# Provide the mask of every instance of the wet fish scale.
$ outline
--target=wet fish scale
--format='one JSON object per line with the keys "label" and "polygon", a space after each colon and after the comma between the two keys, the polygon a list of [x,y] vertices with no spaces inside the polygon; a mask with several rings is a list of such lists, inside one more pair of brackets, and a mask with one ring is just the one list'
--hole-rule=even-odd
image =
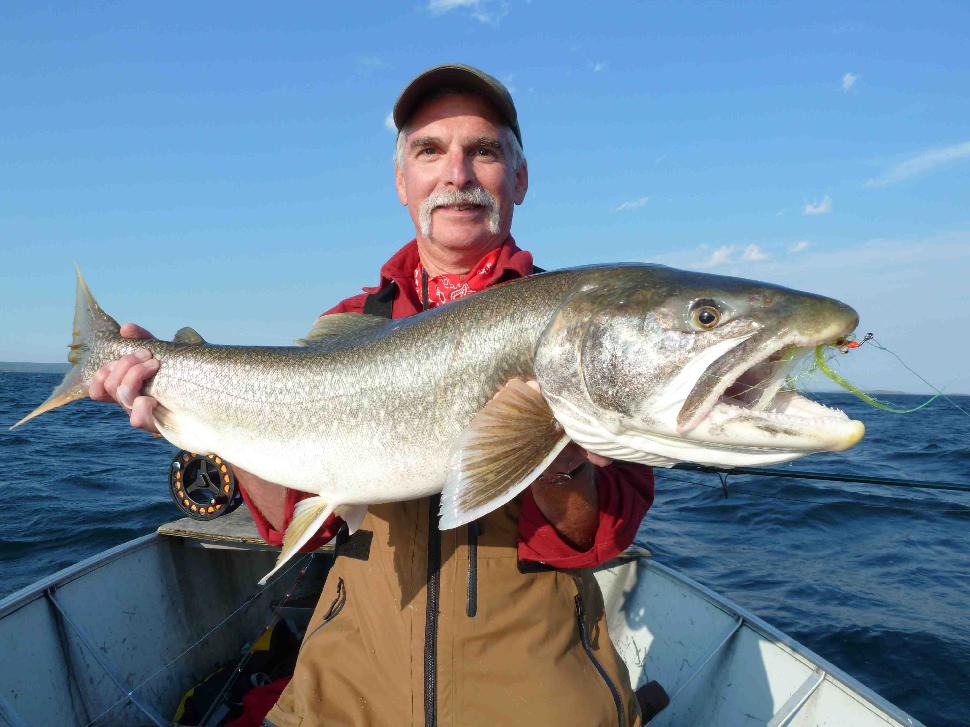
{"label": "wet fish scale", "polygon": [[[570,269],[501,285],[409,319],[391,322],[351,313],[320,319],[301,347],[209,346],[192,329],[182,329],[174,342],[122,339],[116,322],[100,309],[80,275],[71,359],[75,366],[47,401],[20,422],[85,395],[92,375],[102,364],[145,346],[161,364],[145,391],[160,401],[155,415],[160,433],[180,448],[216,454],[262,478],[317,495],[300,503],[284,544],[283,560],[303,543],[332,511],[358,523],[366,504],[411,499],[442,491],[441,527],[452,527],[475,519],[521,493],[570,440],[605,456],[663,466],[685,461],[724,466],[766,464],[853,445],[862,435],[861,424],[792,394],[779,392],[781,370],[769,362],[783,347],[795,350],[849,334],[857,323],[856,313],[838,301],[753,281],[679,271],[658,266],[631,264]],[[758,401],[737,401],[724,393],[746,370],[766,379]],[[702,307],[711,325],[701,325],[693,312]]]}

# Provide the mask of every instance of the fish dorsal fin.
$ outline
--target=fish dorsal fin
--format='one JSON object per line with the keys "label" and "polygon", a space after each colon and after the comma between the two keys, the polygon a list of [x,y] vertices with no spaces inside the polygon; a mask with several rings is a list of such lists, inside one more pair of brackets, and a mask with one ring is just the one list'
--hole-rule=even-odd
{"label": "fish dorsal fin", "polygon": [[189,326],[185,326],[177,331],[173,339],[173,342],[185,344],[194,344],[201,345],[206,343],[206,342],[199,333]]}
{"label": "fish dorsal fin", "polygon": [[297,340],[296,344],[302,346],[314,346],[321,345],[331,342],[336,337],[380,327],[389,323],[388,319],[380,316],[352,313],[339,313],[319,317],[310,332],[303,338]]}
{"label": "fish dorsal fin", "polygon": [[462,436],[451,458],[447,478],[442,494],[439,526],[443,529],[453,528],[472,521],[510,501],[530,484],[545,470],[569,441],[540,392],[520,379],[513,379],[475,416]]}

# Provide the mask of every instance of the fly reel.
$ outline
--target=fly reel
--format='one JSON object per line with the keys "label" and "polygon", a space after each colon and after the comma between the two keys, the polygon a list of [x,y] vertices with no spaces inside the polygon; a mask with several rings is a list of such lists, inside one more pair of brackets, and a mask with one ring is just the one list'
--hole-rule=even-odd
{"label": "fly reel", "polygon": [[232,469],[226,462],[216,455],[199,455],[183,450],[178,452],[170,465],[169,480],[170,495],[179,509],[190,518],[205,521],[211,520],[233,511],[243,502]]}

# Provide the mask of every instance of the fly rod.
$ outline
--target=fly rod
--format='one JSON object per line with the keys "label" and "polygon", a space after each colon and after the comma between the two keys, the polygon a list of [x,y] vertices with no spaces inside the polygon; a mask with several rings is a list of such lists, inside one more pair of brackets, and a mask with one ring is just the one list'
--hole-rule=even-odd
{"label": "fly rod", "polygon": [[902,480],[904,479],[833,474],[793,470],[786,470],[762,468],[739,467],[730,469],[687,463],[674,465],[673,469],[716,474],[721,475],[745,475],[778,477],[850,483],[870,484],[919,489],[945,490],[949,491],[970,492],[970,485],[954,483]]}

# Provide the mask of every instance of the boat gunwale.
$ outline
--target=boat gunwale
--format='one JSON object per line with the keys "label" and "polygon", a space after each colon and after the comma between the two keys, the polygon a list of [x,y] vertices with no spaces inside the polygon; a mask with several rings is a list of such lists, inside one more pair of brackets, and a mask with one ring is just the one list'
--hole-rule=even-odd
{"label": "boat gunwale", "polygon": [[746,627],[775,644],[813,670],[821,669],[824,673],[823,682],[828,681],[842,692],[870,710],[875,707],[902,724],[914,727],[925,727],[924,724],[843,670],[792,637],[728,598],[716,592],[675,569],[653,560],[649,552],[639,548],[632,552],[627,552],[593,570],[597,571],[610,569],[626,564],[643,562],[648,570],[653,569],[669,579],[695,592],[727,615],[742,618],[742,628]]}
{"label": "boat gunwale", "polygon": [[[875,707],[902,724],[914,727],[926,727],[921,722],[803,644],[733,601],[674,569],[654,560],[648,551],[632,547],[628,552],[595,568],[595,571],[610,570],[622,566],[643,563],[648,570],[653,570],[673,582],[693,592],[729,616],[742,618],[744,626],[777,645],[812,669],[820,668],[825,672],[824,679],[868,709]],[[52,588],[58,588],[129,554],[170,539],[154,531],[103,551],[41,579],[0,600],[0,620],[43,597]]]}
{"label": "boat gunwale", "polygon": [[57,589],[128,554],[158,543],[160,538],[157,532],[153,532],[124,542],[100,552],[42,578],[14,592],[0,600],[0,620],[41,598],[52,588]]}

